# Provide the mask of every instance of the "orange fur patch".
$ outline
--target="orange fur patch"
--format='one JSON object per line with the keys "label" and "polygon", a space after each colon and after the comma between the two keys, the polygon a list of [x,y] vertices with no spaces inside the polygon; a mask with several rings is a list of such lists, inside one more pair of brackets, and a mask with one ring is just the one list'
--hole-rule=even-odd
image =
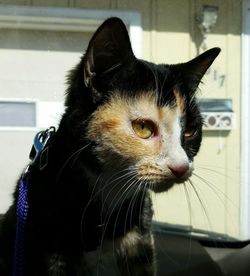
{"label": "orange fur patch", "polygon": [[138,97],[134,99],[127,98],[114,95],[109,102],[101,106],[92,114],[92,118],[88,128],[87,137],[91,140],[97,141],[99,154],[104,160],[107,153],[109,155],[111,150],[121,155],[125,158],[140,160],[149,157],[153,157],[157,158],[161,152],[162,140],[158,137],[146,139],[142,139],[136,135],[132,127],[131,122],[139,118],[149,119],[153,121],[161,130],[171,134],[173,127],[173,123],[176,119],[177,115],[177,109],[166,106],[162,107],[157,107],[155,94],[152,92]]}
{"label": "orange fur patch", "polygon": [[119,125],[119,121],[115,119],[111,119],[107,121],[105,121],[99,126],[103,129],[112,129],[118,126]]}
{"label": "orange fur patch", "polygon": [[162,121],[164,117],[164,113],[162,108],[158,108],[158,112],[159,120],[161,120]]}
{"label": "orange fur patch", "polygon": [[158,151],[159,145],[156,143],[149,145],[148,141],[142,139],[136,136],[131,125],[131,121],[141,117],[151,118],[151,111],[156,112],[155,100],[150,93],[149,95],[141,98],[139,98],[134,101],[116,96],[111,99],[111,102],[100,107],[94,112],[88,131],[88,137],[92,140],[101,139],[104,151],[106,146],[107,150],[112,144],[112,149],[120,153],[125,157],[134,158],[138,158],[146,155],[150,155],[154,154]]}
{"label": "orange fur patch", "polygon": [[174,91],[174,93],[176,100],[177,107],[180,109],[181,113],[185,113],[185,106],[186,106],[185,102],[185,98],[181,95],[180,91],[175,88]]}

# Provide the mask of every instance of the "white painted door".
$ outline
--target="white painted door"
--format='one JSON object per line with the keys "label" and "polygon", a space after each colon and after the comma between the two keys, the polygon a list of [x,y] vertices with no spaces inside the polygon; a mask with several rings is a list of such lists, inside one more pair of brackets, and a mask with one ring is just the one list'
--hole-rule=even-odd
{"label": "white painted door", "polygon": [[250,237],[250,1],[248,0],[243,1],[242,18],[242,80],[241,103],[241,211],[241,237],[244,239]]}
{"label": "white painted door", "polygon": [[[18,100],[25,102],[31,100],[36,100],[36,112],[30,113],[36,123],[33,128],[28,128],[24,126],[11,126],[0,124],[0,213],[5,212],[11,201],[11,195],[13,191],[16,180],[27,163],[30,149],[33,142],[33,137],[36,132],[38,127],[49,127],[59,117],[55,110],[62,111],[64,97],[66,86],[66,76],[68,71],[79,62],[80,57],[85,50],[91,33],[75,32],[49,31],[33,30],[9,29],[0,29],[0,101],[4,103]],[[11,108],[9,104],[5,104],[5,108]],[[5,118],[1,118],[0,122],[4,122]],[[15,115],[20,116],[20,112]],[[13,122],[16,118],[11,118]]]}
{"label": "white painted door", "polygon": [[65,78],[68,71],[78,62],[81,55],[86,48],[90,34],[79,32],[60,32],[52,31],[30,30],[4,29],[0,31],[0,58],[1,62],[0,71],[0,97],[13,98],[34,98],[46,101],[62,101],[65,88]]}

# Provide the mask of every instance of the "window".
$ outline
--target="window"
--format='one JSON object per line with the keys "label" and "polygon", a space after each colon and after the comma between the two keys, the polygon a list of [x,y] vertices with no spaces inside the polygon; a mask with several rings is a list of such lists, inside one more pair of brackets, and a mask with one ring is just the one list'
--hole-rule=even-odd
{"label": "window", "polygon": [[2,101],[1,103],[0,101],[0,126],[3,127],[7,127],[11,126],[16,127],[35,127],[36,125],[36,108],[35,103],[15,102],[6,101]]}

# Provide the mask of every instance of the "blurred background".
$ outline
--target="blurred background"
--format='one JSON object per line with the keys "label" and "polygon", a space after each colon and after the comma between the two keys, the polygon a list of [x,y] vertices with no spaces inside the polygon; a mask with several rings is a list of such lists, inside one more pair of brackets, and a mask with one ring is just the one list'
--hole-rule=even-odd
{"label": "blurred background", "polygon": [[66,87],[65,80],[68,70],[75,65],[86,48],[89,38],[103,20],[111,16],[117,16],[123,19],[128,28],[136,57],[159,63],[178,63],[187,61],[209,48],[219,47],[223,50],[203,79],[198,95],[205,122],[203,144],[194,164],[195,170],[190,184],[178,185],[166,193],[158,195],[152,195],[155,207],[155,220],[162,223],[169,223],[179,226],[185,225],[197,229],[218,232],[226,237],[230,236],[241,239],[250,238],[250,116],[249,112],[250,102],[250,1],[230,0],[115,0],[77,0],[0,0],[0,213],[5,212],[10,204],[16,180],[28,161],[28,156],[36,131],[57,124],[63,109],[64,92]]}

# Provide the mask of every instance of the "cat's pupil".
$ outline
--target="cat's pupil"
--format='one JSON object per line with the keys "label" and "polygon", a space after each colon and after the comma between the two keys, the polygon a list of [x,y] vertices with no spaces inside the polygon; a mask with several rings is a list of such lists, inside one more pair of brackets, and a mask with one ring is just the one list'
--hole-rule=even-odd
{"label": "cat's pupil", "polygon": [[184,131],[184,137],[186,138],[190,138],[195,135],[196,132],[194,131],[196,130],[188,129]]}
{"label": "cat's pupil", "polygon": [[138,119],[133,121],[132,122],[132,127],[136,135],[141,138],[146,139],[150,138],[151,136],[155,134],[155,130],[156,128],[154,124],[154,123],[149,120],[144,120]]}

